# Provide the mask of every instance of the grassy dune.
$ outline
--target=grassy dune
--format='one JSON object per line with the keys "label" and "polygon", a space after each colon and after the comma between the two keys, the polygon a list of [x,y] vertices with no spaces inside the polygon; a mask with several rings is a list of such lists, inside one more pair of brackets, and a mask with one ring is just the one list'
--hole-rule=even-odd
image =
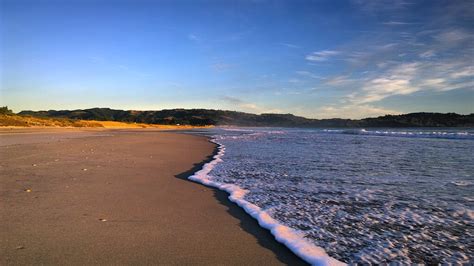
{"label": "grassy dune", "polygon": [[110,121],[82,120],[78,120],[62,118],[43,118],[11,114],[0,114],[0,127],[23,127],[46,128],[56,128],[60,127],[73,128],[147,128],[170,129],[182,129],[195,128],[195,126],[181,125],[159,125],[155,124],[133,123]]}

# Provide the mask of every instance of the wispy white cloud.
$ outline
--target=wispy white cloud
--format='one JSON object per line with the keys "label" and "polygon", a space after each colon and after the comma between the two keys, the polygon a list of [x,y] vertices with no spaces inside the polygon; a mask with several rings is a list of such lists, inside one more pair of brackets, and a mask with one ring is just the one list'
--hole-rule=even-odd
{"label": "wispy white cloud", "polygon": [[469,89],[473,91],[474,91],[474,79],[470,79],[463,81],[461,81],[449,83],[446,84],[446,86],[443,86],[438,90],[443,91],[447,91],[459,89]]}
{"label": "wispy white cloud", "polygon": [[394,26],[407,25],[411,25],[416,23],[409,22],[397,21],[386,21],[388,22],[383,22],[384,25]]}
{"label": "wispy white cloud", "polygon": [[[306,61],[312,59],[317,62],[324,61],[334,58],[344,60],[347,64],[339,66],[340,71],[331,72],[332,77],[328,77],[322,80],[322,84],[331,87],[343,89],[338,91],[348,91],[339,108],[331,107],[332,113],[343,112],[346,105],[355,110],[374,110],[383,111],[384,108],[372,108],[374,104],[383,105],[383,100],[393,96],[406,96],[422,91],[445,92],[458,89],[469,89],[474,90],[474,71],[472,66],[474,50],[474,34],[472,29],[445,23],[450,23],[445,20],[440,25],[438,21],[422,30],[415,27],[419,23],[403,22],[406,20],[390,20],[382,24],[391,25],[415,25],[395,38],[392,30],[386,32],[374,33],[368,38],[363,38],[341,45],[336,48],[313,53],[305,57]],[[378,7],[377,1],[356,1],[362,5],[366,4]],[[449,14],[452,19],[454,14]]]}
{"label": "wispy white cloud", "polygon": [[474,37],[474,35],[469,33],[464,30],[460,29],[448,29],[441,32],[434,37],[440,42],[444,44],[458,44],[459,42],[468,41],[472,41]]}
{"label": "wispy white cloud", "polygon": [[417,91],[418,89],[413,86],[412,82],[418,70],[418,63],[409,63],[407,64],[402,64],[394,68],[389,70],[380,77],[373,78],[364,83],[361,95],[352,99],[352,102],[360,104],[371,102],[379,101],[387,97],[395,95],[407,95]]}
{"label": "wispy white cloud", "polygon": [[[350,93],[347,97],[352,104],[366,104],[380,101],[388,97],[399,95],[409,95],[419,91],[447,91],[457,89],[474,89],[474,72],[470,66],[464,67],[460,66],[466,62],[438,62],[437,63],[423,62],[404,63],[391,67],[384,72],[380,73],[365,81],[361,81],[356,86],[361,89]],[[355,80],[352,84],[357,84]]]}
{"label": "wispy white cloud", "polygon": [[352,0],[351,2],[362,11],[370,15],[376,15],[382,13],[392,13],[398,11],[402,11],[413,4],[409,1],[403,0]]}
{"label": "wispy white cloud", "polygon": [[450,74],[450,77],[453,78],[458,78],[469,77],[474,78],[474,66],[470,65],[472,66],[469,66],[462,68],[455,72]]}
{"label": "wispy white cloud", "polygon": [[336,55],[340,54],[340,52],[339,51],[331,50],[322,50],[324,51],[320,51],[314,52],[306,56],[306,60],[310,61],[319,62],[326,61],[330,58]]}
{"label": "wispy white cloud", "polygon": [[276,108],[268,108],[264,106],[259,105],[255,103],[245,101],[239,98],[231,96],[221,96],[220,100],[230,105],[231,107],[230,109],[234,108],[234,110],[244,111],[247,112],[260,114],[263,113],[279,113],[283,112],[280,109]]}
{"label": "wispy white cloud", "polygon": [[350,63],[356,64],[367,61],[366,59],[370,54],[366,52],[354,51],[348,54],[344,60]]}
{"label": "wispy white cloud", "polygon": [[323,82],[328,85],[337,87],[340,86],[344,86],[354,82],[354,79],[349,78],[349,76],[347,75],[340,75],[342,76],[337,76],[329,78],[328,78]]}
{"label": "wispy white cloud", "polygon": [[194,41],[200,41],[200,39],[197,35],[193,34],[188,34],[188,36],[187,36],[189,40]]}
{"label": "wispy white cloud", "polygon": [[441,87],[445,86],[446,79],[442,78],[433,78],[431,79],[425,79],[422,81],[421,81],[419,85],[423,87],[441,88]]}
{"label": "wispy white cloud", "polygon": [[353,118],[357,119],[361,118],[374,117],[390,114],[400,114],[401,112],[394,110],[365,104],[363,105],[350,104],[348,105],[330,105],[321,107],[316,110],[316,112],[320,118]]}
{"label": "wispy white cloud", "polygon": [[318,75],[315,74],[308,71],[295,71],[296,74],[306,77],[309,77],[315,79],[325,79],[322,76]]}
{"label": "wispy white cloud", "polygon": [[436,54],[434,50],[429,50],[424,52],[423,52],[420,54],[419,55],[420,58],[430,58],[436,56]]}
{"label": "wispy white cloud", "polygon": [[212,69],[218,72],[222,72],[230,69],[235,66],[234,65],[222,62],[218,62],[211,65]]}
{"label": "wispy white cloud", "polygon": [[[352,0],[358,9],[379,20],[380,26],[376,29],[360,33],[357,38],[322,51],[317,51],[305,56],[305,60],[313,62],[311,71],[297,71],[298,76],[309,78],[313,75],[319,76],[318,80],[311,79],[305,84],[315,88],[316,94],[327,97],[324,101],[331,103],[319,109],[322,113],[317,116],[336,117],[347,117],[380,115],[399,112],[383,107],[387,99],[397,96],[397,100],[421,93],[435,95],[439,97],[453,90],[474,90],[474,29],[468,26],[472,24],[472,1],[459,1],[455,3],[434,3],[428,20],[426,16],[418,16],[410,7],[416,4],[403,0]],[[331,62],[323,67],[319,62]],[[454,105],[447,102],[446,106]],[[439,108],[433,105],[433,110]]]}
{"label": "wispy white cloud", "polygon": [[302,83],[303,81],[303,80],[295,78],[292,78],[287,81],[290,83]]}
{"label": "wispy white cloud", "polygon": [[288,43],[277,43],[280,45],[290,48],[294,49],[298,49],[302,47],[294,44]]}

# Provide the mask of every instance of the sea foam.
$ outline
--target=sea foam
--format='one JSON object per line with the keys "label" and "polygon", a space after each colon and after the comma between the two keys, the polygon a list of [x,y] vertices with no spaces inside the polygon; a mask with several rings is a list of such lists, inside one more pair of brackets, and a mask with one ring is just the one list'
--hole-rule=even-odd
{"label": "sea foam", "polygon": [[[228,192],[231,199],[258,220],[263,227],[268,228],[283,241],[288,241],[287,246],[303,258],[299,245],[317,247],[314,257],[310,252],[308,261],[318,264],[330,264],[316,259],[328,256],[336,260],[351,264],[375,264],[386,263],[409,264],[416,263],[439,264],[459,264],[473,262],[469,250],[474,222],[474,212],[472,196],[474,166],[471,154],[474,150],[474,142],[469,139],[408,136],[403,138],[389,134],[382,136],[355,129],[356,134],[332,132],[320,129],[246,128],[239,129],[217,128],[200,133],[212,138],[222,151],[204,171],[194,176],[198,181]],[[387,129],[376,130],[391,132],[422,132],[446,132],[456,134],[474,134],[473,129],[427,129]],[[288,237],[287,231],[297,238]]]}
{"label": "sea foam", "polygon": [[453,139],[464,139],[474,140],[474,132],[461,131],[451,132],[444,130],[433,131],[427,130],[383,130],[351,129],[324,129],[323,132],[333,134],[363,135],[384,136],[402,137],[413,138],[430,138]]}
{"label": "sea foam", "polygon": [[230,194],[229,199],[245,210],[250,215],[257,220],[260,226],[271,231],[277,241],[285,245],[294,253],[305,261],[313,265],[347,265],[331,257],[321,248],[316,246],[304,238],[303,234],[294,229],[281,224],[264,211],[259,207],[243,199],[247,193],[247,191],[233,184],[224,184],[217,182],[211,180],[209,174],[216,165],[221,162],[225,152],[225,146],[213,139],[212,142],[218,145],[218,152],[213,158],[213,160],[205,164],[202,168],[187,179],[212,187],[225,191]]}

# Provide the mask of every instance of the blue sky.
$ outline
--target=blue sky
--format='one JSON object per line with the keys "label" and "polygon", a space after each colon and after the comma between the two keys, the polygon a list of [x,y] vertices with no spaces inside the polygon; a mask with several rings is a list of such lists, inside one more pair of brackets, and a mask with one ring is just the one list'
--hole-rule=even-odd
{"label": "blue sky", "polygon": [[153,110],[168,108],[206,108],[236,110],[255,113],[275,112],[289,113],[316,118],[344,117],[353,118],[422,111],[474,113],[474,1],[353,0],[349,1],[146,1],[40,0],[1,0],[0,27],[0,105],[7,105],[15,111],[107,107],[120,109]]}

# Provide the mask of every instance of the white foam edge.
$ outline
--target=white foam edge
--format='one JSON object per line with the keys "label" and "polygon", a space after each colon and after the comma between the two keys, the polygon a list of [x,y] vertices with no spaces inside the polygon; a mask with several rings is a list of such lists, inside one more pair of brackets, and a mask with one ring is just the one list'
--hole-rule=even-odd
{"label": "white foam edge", "polygon": [[259,207],[245,200],[244,197],[247,191],[235,185],[229,184],[222,184],[209,179],[209,173],[218,163],[222,162],[222,158],[225,152],[225,146],[214,140],[210,141],[218,145],[218,153],[213,156],[213,160],[203,165],[202,169],[187,178],[187,179],[212,187],[225,191],[230,194],[229,200],[235,203],[242,208],[252,217],[257,220],[260,226],[270,231],[277,241],[283,244],[291,250],[295,254],[302,259],[312,265],[347,265],[331,257],[327,254],[323,248],[317,246],[305,239],[302,233],[287,226],[281,224],[264,211]]}

